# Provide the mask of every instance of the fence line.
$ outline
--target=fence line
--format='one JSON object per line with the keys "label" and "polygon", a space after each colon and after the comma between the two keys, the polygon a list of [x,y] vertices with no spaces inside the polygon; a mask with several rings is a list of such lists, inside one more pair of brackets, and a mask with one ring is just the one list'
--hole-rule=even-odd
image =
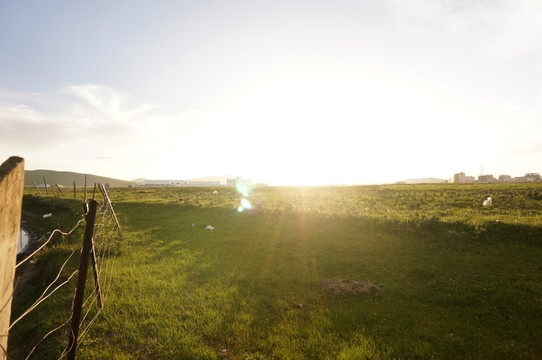
{"label": "fence line", "polygon": [[40,190],[38,186],[37,185],[33,179],[32,182],[37,191],[39,196],[40,196],[42,195]]}
{"label": "fence line", "polygon": [[88,209],[86,213],[86,224],[82,250],[81,253],[77,286],[75,294],[74,303],[72,313],[71,335],[69,338],[68,350],[67,358],[71,360],[75,359],[75,354],[78,342],[78,338],[81,315],[82,308],[85,296],[84,294],[87,277],[88,266],[90,258],[90,254],[92,247],[92,240],[94,229],[95,218],[97,210],[97,203],[94,199],[90,199],[87,205]]}
{"label": "fence line", "polygon": [[[81,319],[81,333],[74,339],[75,345],[73,349],[69,346],[62,352],[60,358],[63,358],[76,350],[82,339],[87,335],[90,328],[95,322],[101,312],[107,293],[107,287],[110,281],[113,265],[112,248],[115,244],[112,240],[116,233],[121,239],[120,227],[110,200],[106,193],[102,192],[104,200],[100,207],[101,216],[92,227],[95,231],[91,238],[93,261],[94,280],[96,288],[82,303],[84,310],[84,315]],[[53,281],[51,281],[34,303],[9,325],[8,331],[12,328],[61,288],[68,284],[76,274],[82,275],[78,269],[74,271],[61,283],[55,286],[64,271],[66,266],[77,250],[73,250],[71,254],[66,258]],[[44,243],[14,266],[19,267],[37,254],[49,244],[57,233],[67,237],[76,231],[89,213],[85,212],[82,218],[67,233],[59,229],[54,229]],[[38,347],[47,337],[66,326],[69,322],[74,320],[73,311],[68,319],[60,325],[46,333],[32,348],[25,359],[29,359]],[[6,347],[1,343],[0,359],[4,356],[9,359]],[[78,332],[70,329],[71,338]],[[15,289],[11,289],[10,300],[13,296]],[[75,296],[72,300],[72,309],[75,302]],[[98,184],[101,191],[104,185]],[[97,313],[92,313],[94,308]],[[94,306],[98,301],[98,307]],[[85,282],[90,280],[84,278]],[[95,201],[93,198],[88,201]]]}
{"label": "fence line", "polygon": [[[57,183],[53,184],[47,184],[45,176],[42,176],[42,183],[48,197],[49,196],[49,190],[51,190],[53,196],[56,190],[61,196],[64,196],[64,192],[63,192],[61,187],[68,186],[66,185],[62,185]],[[84,182],[82,186],[78,186],[83,188],[83,203],[86,203],[87,197],[87,182],[88,174],[85,174]],[[31,180],[33,185],[37,192],[37,196],[43,196],[39,186],[36,184],[35,180]],[[77,190],[76,179],[73,182],[73,199],[77,201]],[[100,183],[95,183],[94,190],[92,198],[95,198],[96,186]]]}

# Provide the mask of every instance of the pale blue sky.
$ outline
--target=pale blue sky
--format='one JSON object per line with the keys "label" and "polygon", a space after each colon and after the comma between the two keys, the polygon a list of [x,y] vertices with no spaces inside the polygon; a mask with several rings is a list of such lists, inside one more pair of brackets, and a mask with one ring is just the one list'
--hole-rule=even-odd
{"label": "pale blue sky", "polygon": [[0,1],[0,157],[25,156],[27,169],[43,168],[83,172],[126,179],[141,177],[186,179],[199,176],[233,174],[277,184],[354,184],[395,181],[412,177],[451,178],[456,171],[478,176],[482,164],[486,173],[520,176],[528,172],[542,172],[542,21],[542,3],[532,0],[509,1],[395,0],[319,1],[216,1]]}

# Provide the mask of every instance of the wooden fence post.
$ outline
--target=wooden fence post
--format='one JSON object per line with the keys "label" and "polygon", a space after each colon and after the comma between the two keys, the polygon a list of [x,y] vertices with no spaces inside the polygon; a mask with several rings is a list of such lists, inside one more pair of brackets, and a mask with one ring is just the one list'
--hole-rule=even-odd
{"label": "wooden fence post", "polygon": [[43,180],[46,191],[46,195],[49,195],[48,189],[45,176],[43,176]]}
{"label": "wooden fence post", "polygon": [[76,184],[75,179],[73,184],[74,194],[74,200],[76,200]]}
{"label": "wooden fence post", "polygon": [[86,224],[78,274],[78,281],[73,306],[71,329],[68,347],[67,360],[74,360],[77,346],[83,301],[84,301],[84,293],[88,267],[90,254],[92,247],[92,241],[97,205],[97,201],[90,199],[88,203],[88,211],[85,216],[86,220]]}
{"label": "wooden fence post", "polygon": [[24,159],[17,157],[11,157],[0,166],[0,360],[7,359],[8,331],[10,323],[11,307],[15,270],[17,247],[21,221],[22,197],[24,186]]}
{"label": "wooden fence post", "polygon": [[40,191],[38,186],[37,185],[33,179],[32,181],[40,197],[41,195],[42,197],[41,191]]}
{"label": "wooden fence post", "polygon": [[99,188],[102,193],[106,207],[114,221],[118,230],[120,231],[121,229],[120,225],[117,218],[111,202],[106,190],[104,186],[100,182],[99,187]]}
{"label": "wooden fence post", "polygon": [[56,188],[57,188],[61,195],[63,195],[60,187],[58,184],[55,184]]}
{"label": "wooden fence post", "polygon": [[87,197],[87,175],[85,175],[84,188],[84,197],[83,202],[86,203]]}
{"label": "wooden fence post", "polygon": [[94,243],[94,239],[92,242],[92,246],[91,251],[92,255],[91,257],[93,270],[95,285],[95,287],[97,295],[97,304],[100,309],[103,308],[103,303],[101,291],[101,287],[99,278],[99,274],[98,267],[96,251]]}

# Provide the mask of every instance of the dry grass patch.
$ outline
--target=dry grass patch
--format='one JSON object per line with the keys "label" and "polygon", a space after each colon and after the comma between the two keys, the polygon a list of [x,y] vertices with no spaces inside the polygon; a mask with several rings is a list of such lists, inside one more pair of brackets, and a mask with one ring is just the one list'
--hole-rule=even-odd
{"label": "dry grass patch", "polygon": [[348,293],[357,294],[364,293],[368,293],[374,295],[379,294],[381,290],[379,286],[370,282],[361,282],[353,280],[348,279],[332,278],[333,279],[328,279],[319,284],[319,288],[324,292],[331,293],[336,295]]}

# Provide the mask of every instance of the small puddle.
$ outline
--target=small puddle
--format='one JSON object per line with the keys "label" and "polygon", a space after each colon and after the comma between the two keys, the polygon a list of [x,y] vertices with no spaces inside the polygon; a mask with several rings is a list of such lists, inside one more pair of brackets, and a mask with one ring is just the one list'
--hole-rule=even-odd
{"label": "small puddle", "polygon": [[30,237],[29,233],[22,227],[20,229],[20,233],[19,240],[17,244],[17,254],[19,254],[23,252],[29,243]]}

